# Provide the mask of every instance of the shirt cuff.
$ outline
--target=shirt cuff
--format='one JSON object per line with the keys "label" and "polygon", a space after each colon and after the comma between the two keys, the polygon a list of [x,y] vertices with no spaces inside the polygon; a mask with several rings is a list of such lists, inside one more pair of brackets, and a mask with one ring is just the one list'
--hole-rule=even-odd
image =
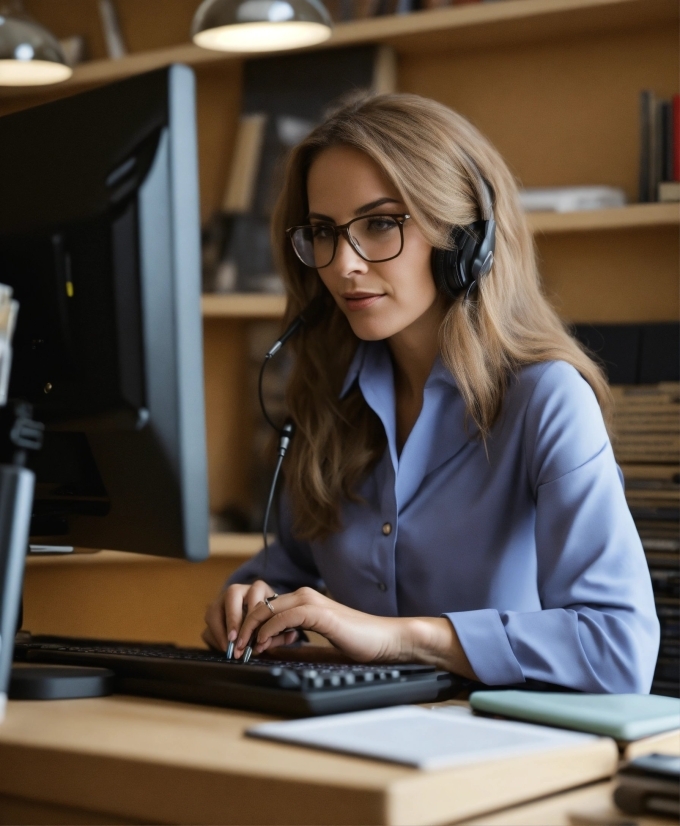
{"label": "shirt cuff", "polygon": [[441,615],[451,622],[473,670],[480,681],[489,685],[505,685],[523,683],[525,679],[520,665],[513,652],[498,611],[494,609],[482,609],[470,611],[446,613]]}

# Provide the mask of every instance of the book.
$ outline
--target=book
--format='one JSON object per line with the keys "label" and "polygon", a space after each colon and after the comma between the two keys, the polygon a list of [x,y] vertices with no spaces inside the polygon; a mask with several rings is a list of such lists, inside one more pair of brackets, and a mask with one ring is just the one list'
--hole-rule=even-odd
{"label": "book", "polygon": [[618,784],[614,791],[613,799],[616,805],[626,813],[634,815],[659,815],[676,819],[680,816],[680,756],[655,753],[634,759],[620,769],[617,775]]}
{"label": "book", "polygon": [[675,94],[672,99],[673,142],[673,181],[680,181],[680,94]]}
{"label": "book", "polygon": [[588,732],[611,737],[619,741],[631,741],[674,729],[680,729],[680,699],[638,694],[580,694],[507,690],[473,692],[470,697],[470,705],[475,711]]}
{"label": "book", "polygon": [[74,68],[85,60],[87,56],[87,45],[84,37],[80,35],[75,35],[58,40],[67,65]]}
{"label": "book", "polygon": [[658,198],[659,202],[675,202],[680,201],[680,181],[665,181],[658,184]]}
{"label": "book", "polygon": [[653,91],[644,89],[640,94],[639,105],[639,130],[640,134],[639,167],[639,189],[638,198],[640,202],[671,201],[678,200],[677,189],[670,184],[679,180],[680,152],[678,148],[680,125],[680,104],[676,96],[669,100],[657,99]]}
{"label": "book", "polygon": [[127,50],[121,28],[117,8],[113,0],[99,0],[98,8],[108,55],[110,59],[117,59],[127,55]]}
{"label": "book", "polygon": [[522,189],[519,194],[520,202],[524,210],[528,212],[537,211],[548,211],[565,212],[622,207],[626,205],[626,195],[622,189],[608,186],[568,186],[566,187],[547,187]]}
{"label": "book", "polygon": [[644,203],[654,199],[650,197],[654,183],[651,178],[652,160],[652,123],[654,119],[655,98],[652,92],[648,90],[644,90],[640,93],[639,102],[639,175],[638,202]]}
{"label": "book", "polygon": [[240,116],[228,179],[222,203],[222,211],[229,214],[240,213],[247,213],[252,208],[257,174],[259,169],[267,119],[267,115],[262,113],[254,113]]}
{"label": "book", "polygon": [[660,182],[672,182],[674,174],[673,143],[673,116],[672,101],[668,100],[659,101],[660,141]]}

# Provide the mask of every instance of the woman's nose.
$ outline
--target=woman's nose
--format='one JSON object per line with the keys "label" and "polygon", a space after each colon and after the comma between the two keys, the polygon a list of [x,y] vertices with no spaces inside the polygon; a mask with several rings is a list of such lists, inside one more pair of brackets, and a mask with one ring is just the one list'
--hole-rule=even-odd
{"label": "woman's nose", "polygon": [[339,237],[333,264],[339,274],[345,277],[349,277],[358,272],[365,272],[367,268],[367,263],[357,252],[351,244],[345,233],[341,233]]}

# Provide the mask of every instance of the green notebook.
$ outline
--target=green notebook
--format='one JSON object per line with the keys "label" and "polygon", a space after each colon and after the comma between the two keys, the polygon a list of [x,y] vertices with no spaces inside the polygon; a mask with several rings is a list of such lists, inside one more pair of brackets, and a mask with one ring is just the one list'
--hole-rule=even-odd
{"label": "green notebook", "polygon": [[604,735],[622,741],[632,741],[680,727],[680,699],[665,696],[628,694],[582,694],[501,690],[474,692],[470,697],[470,705],[476,711]]}

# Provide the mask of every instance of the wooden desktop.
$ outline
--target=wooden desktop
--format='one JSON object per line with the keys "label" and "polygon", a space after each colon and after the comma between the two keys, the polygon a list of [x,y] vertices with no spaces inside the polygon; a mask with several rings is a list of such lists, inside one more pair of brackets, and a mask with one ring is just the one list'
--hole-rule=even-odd
{"label": "wooden desktop", "polygon": [[[572,750],[428,773],[381,762],[245,738],[244,729],[268,718],[257,714],[121,696],[100,699],[45,702],[10,702],[0,737],[0,809],[12,811],[12,822],[60,822],[60,815],[70,822],[123,822],[297,824],[411,824],[446,823],[608,777],[615,771],[618,757],[614,742],[606,738]],[[43,806],[43,817],[31,813],[30,806]]]}
{"label": "wooden desktop", "polygon": [[[0,823],[75,823],[384,824],[504,823],[513,824],[567,824],[570,813],[584,808],[606,810],[611,806],[611,777],[616,770],[620,756],[615,742],[605,737],[570,749],[436,771],[420,771],[403,766],[246,738],[245,729],[271,717],[248,712],[123,696],[83,700],[9,702],[5,721],[0,726]],[[680,752],[680,731],[636,744],[637,751]]]}

